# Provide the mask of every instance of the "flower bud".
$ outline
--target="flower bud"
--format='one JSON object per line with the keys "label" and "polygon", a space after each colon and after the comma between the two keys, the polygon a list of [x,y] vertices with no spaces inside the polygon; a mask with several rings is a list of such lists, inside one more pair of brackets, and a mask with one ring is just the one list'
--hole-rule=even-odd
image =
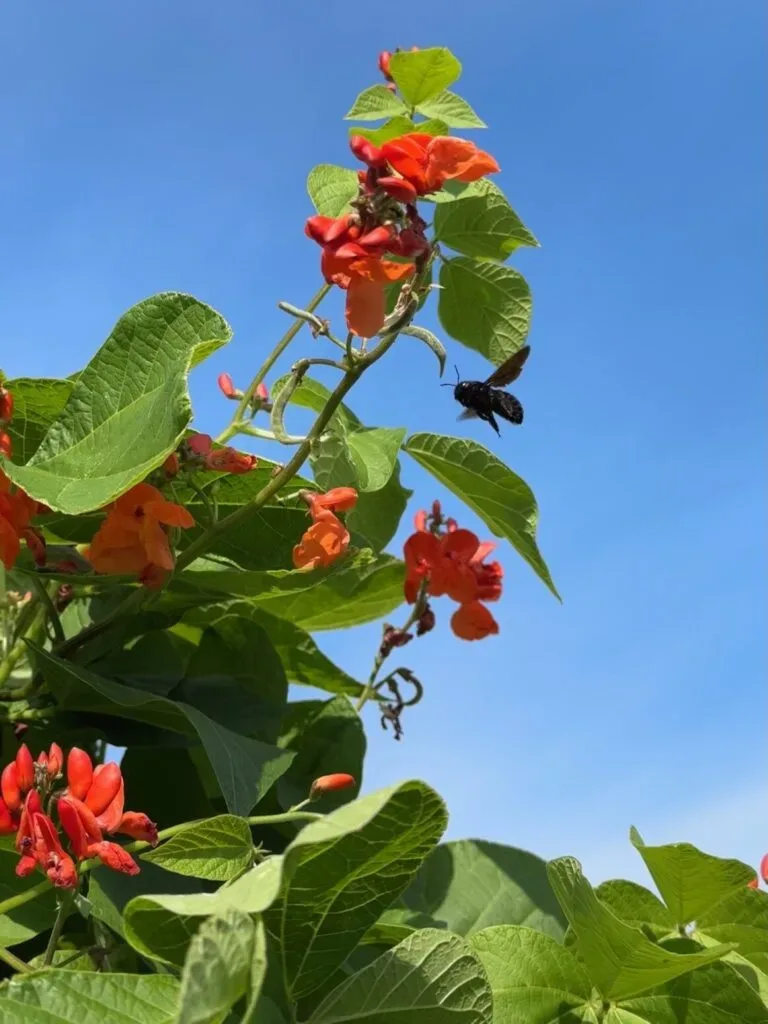
{"label": "flower bud", "polygon": [[9,421],[13,418],[14,402],[12,394],[4,387],[0,385],[0,421]]}
{"label": "flower bud", "polygon": [[12,442],[10,437],[5,431],[0,431],[0,453],[8,459],[12,459]]}
{"label": "flower bud", "polygon": [[385,50],[380,53],[378,57],[378,67],[384,77],[391,81],[390,68],[391,52]]}
{"label": "flower bud", "polygon": [[170,479],[176,476],[179,472],[180,464],[178,453],[172,452],[166,459],[163,464],[162,469],[167,479]]}
{"label": "flower bud", "polygon": [[256,397],[263,401],[269,401],[269,391],[267,386],[264,382],[260,382],[256,389]]}
{"label": "flower bud", "polygon": [[416,635],[421,636],[429,632],[434,628],[436,621],[435,613],[428,604],[418,619],[416,626]]}
{"label": "flower bud", "polygon": [[314,780],[310,788],[309,799],[314,800],[318,799],[325,794],[349,788],[356,784],[354,777],[351,775],[343,773],[336,773],[323,776]]}
{"label": "flower bud", "polygon": [[84,800],[91,786],[93,779],[93,768],[90,756],[82,749],[74,747],[70,750],[67,760],[67,777],[69,792],[79,800]]}
{"label": "flower bud", "polygon": [[227,373],[222,373],[218,375],[217,382],[219,388],[225,397],[229,399],[237,399],[242,397],[242,393],[235,388],[232,377]]}
{"label": "flower bud", "polygon": [[760,874],[764,882],[768,885],[768,854],[765,854],[761,860],[760,867]]}
{"label": "flower bud", "polygon": [[379,657],[385,659],[394,648],[403,647],[413,639],[413,635],[386,623],[383,630],[383,636],[379,651]]}
{"label": "flower bud", "polygon": [[19,787],[22,793],[26,793],[34,785],[35,777],[35,771],[33,758],[26,744],[22,744],[18,749],[15,760],[18,774],[18,779]]}

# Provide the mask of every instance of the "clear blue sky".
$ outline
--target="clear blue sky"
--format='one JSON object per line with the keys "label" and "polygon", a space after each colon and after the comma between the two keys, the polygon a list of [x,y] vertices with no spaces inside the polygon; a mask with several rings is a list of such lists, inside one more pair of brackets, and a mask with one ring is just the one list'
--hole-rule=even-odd
{"label": "clear blue sky", "polygon": [[[526,425],[497,439],[482,423],[458,424],[450,392],[438,389],[431,354],[416,344],[401,343],[351,403],[365,422],[472,436],[493,448],[532,485],[541,505],[540,542],[565,601],[560,607],[509,547],[499,549],[507,571],[498,638],[471,645],[452,638],[441,601],[441,628],[403,653],[428,690],[398,745],[371,720],[366,789],[414,775],[429,780],[450,803],[452,836],[485,836],[553,856],[573,852],[595,878],[621,874],[643,877],[625,837],[633,822],[650,842],[685,839],[756,863],[768,847],[765,736],[765,300],[765,8],[761,0],[693,4],[486,0],[462,7],[428,0],[387,14],[387,5],[136,0],[129,4],[38,2],[6,11],[2,67],[3,210],[0,252],[4,312],[0,362],[8,374],[65,375],[84,364],[125,308],[156,290],[189,290],[226,314],[237,332],[232,346],[197,371],[192,384],[201,428],[217,431],[230,411],[213,384],[223,368],[245,379],[285,325],[275,301],[305,302],[318,285],[318,249],[302,235],[306,172],[317,162],[348,162],[343,114],[358,91],[377,80],[376,53],[384,47],[447,45],[466,66],[459,89],[492,127],[481,139],[501,163],[500,184],[543,245],[513,261],[529,278],[534,294],[533,356],[517,391],[526,406]],[[351,673],[366,674],[379,632],[374,626],[320,641]],[[412,511],[437,496],[468,526],[480,525],[410,463],[404,480],[417,491]],[[480,359],[452,344],[450,356],[468,377],[484,372]]]}

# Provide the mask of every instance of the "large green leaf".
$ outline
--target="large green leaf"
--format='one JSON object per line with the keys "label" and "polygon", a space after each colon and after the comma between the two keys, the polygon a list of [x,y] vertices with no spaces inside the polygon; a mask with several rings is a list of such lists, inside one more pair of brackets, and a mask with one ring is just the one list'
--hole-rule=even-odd
{"label": "large green leaf", "polygon": [[405,101],[414,107],[439,95],[459,77],[462,69],[460,63],[447,48],[435,47],[412,52],[394,52],[390,58],[389,71]]}
{"label": "large green leaf", "polygon": [[280,746],[296,752],[296,756],[289,769],[278,782],[277,793],[280,803],[287,808],[295,805],[306,798],[313,780],[324,775],[339,772],[351,774],[356,780],[356,787],[324,795],[318,803],[318,810],[327,812],[355,798],[362,780],[363,761],[366,748],[365,734],[360,717],[345,697],[338,697],[329,701],[303,701],[289,704],[283,722]]}
{"label": "large green leaf", "polygon": [[37,378],[19,378],[5,382],[5,386],[12,392],[15,407],[13,419],[3,427],[11,437],[13,445],[13,461],[18,464],[25,464],[38,448],[50,426],[60,415],[72,391],[75,382],[71,380]]}
{"label": "large green leaf", "polygon": [[492,994],[484,969],[465,941],[457,936],[433,929],[424,929],[414,934],[342,983],[327,996],[311,1016],[310,1024],[438,1024],[444,1021],[454,1024],[490,1024],[495,1020]]}
{"label": "large green leaf", "polygon": [[678,933],[675,919],[669,910],[653,893],[635,882],[617,879],[600,884],[595,891],[598,898],[620,919],[640,929],[654,941]]}
{"label": "large green leaf", "polygon": [[390,613],[403,602],[403,563],[389,556],[373,556],[370,552],[362,551],[329,568],[306,571],[247,572],[231,570],[205,570],[186,573],[183,578],[210,592],[220,591],[250,599],[259,609],[288,620],[306,630],[337,629],[374,620]]}
{"label": "large green leaf", "polygon": [[232,332],[225,320],[215,311],[187,294],[162,293],[137,304],[120,318],[110,336],[75,382],[70,398],[26,466],[6,465],[7,474],[31,495],[57,511],[75,515],[105,506],[156,468],[179,443],[193,415],[186,382],[189,369],[229,340]]}
{"label": "large green leaf", "polygon": [[210,623],[213,627],[220,616],[235,615],[239,618],[248,618],[266,630],[273,646],[280,658],[289,681],[315,687],[336,694],[360,695],[364,687],[332,662],[319,648],[309,633],[292,622],[270,614],[242,599],[222,604],[215,604],[189,612],[177,630],[181,635],[193,637],[198,641],[202,631],[198,626]]}
{"label": "large green leaf", "polygon": [[[489,262],[462,256],[446,261],[441,265],[438,315],[443,328],[455,339],[484,356],[495,365],[499,365],[522,347],[529,332],[532,308],[530,289],[524,278],[516,270]],[[462,199],[457,203],[453,202],[444,206],[447,210],[469,203],[477,203],[472,199]]]}
{"label": "large green leaf", "polygon": [[179,832],[154,850],[147,851],[142,856],[142,861],[150,861],[168,871],[184,875],[222,882],[231,880],[249,866],[253,859],[253,842],[249,825],[246,819],[232,815],[220,815],[193,824]]}
{"label": "large green leaf", "polygon": [[179,981],[171,976],[105,973],[52,969],[25,975],[17,975],[0,987],[0,1016],[4,1024],[131,1024],[172,1024],[179,992]]}
{"label": "large green leaf", "polygon": [[279,892],[282,867],[282,857],[271,857],[229,885],[220,887],[215,893],[198,893],[175,895],[139,895],[130,900],[124,911],[124,923],[125,937],[141,955],[179,966],[183,964],[192,937],[206,918],[236,910],[246,914],[259,914],[272,904]]}
{"label": "large green leaf", "polygon": [[352,461],[356,469],[360,490],[370,492],[380,491],[390,480],[397,464],[397,458],[406,432],[405,428],[365,428],[357,431],[350,432],[346,438]]}
{"label": "large green leaf", "polygon": [[536,542],[538,508],[533,493],[526,483],[485,447],[471,440],[447,437],[435,434],[422,433],[411,435],[403,449],[478,514],[494,535],[508,540],[555,596],[560,597]]}
{"label": "large green leaf", "polygon": [[456,128],[483,128],[487,126],[478,116],[472,108],[461,96],[446,90],[417,104],[417,110],[426,117],[439,119],[445,122],[448,126]]}
{"label": "large green leaf", "polygon": [[379,553],[387,546],[396,533],[401,519],[413,491],[402,486],[400,479],[400,466],[397,462],[393,473],[386,485],[380,491],[370,492],[360,492],[356,506],[346,515],[346,524],[354,536],[358,537],[374,551]]}
{"label": "large green leaf", "polygon": [[545,862],[527,851],[494,843],[475,840],[461,840],[440,845],[430,855],[402,899],[410,910],[426,914],[458,934],[467,935],[496,924],[524,924],[562,940],[567,923],[549,883]]}
{"label": "large green leaf", "polygon": [[355,171],[335,165],[319,164],[310,171],[307,181],[307,190],[318,214],[331,217],[336,217],[349,208],[350,201],[358,195],[359,183]]}
{"label": "large green leaf", "polygon": [[599,1024],[602,999],[592,999],[592,984],[586,970],[571,953],[551,937],[526,927],[499,925],[473,933],[468,942],[485,968],[493,994],[493,1024]]}
{"label": "large green leaf", "polygon": [[[51,887],[51,891],[32,900],[0,916],[0,946],[9,947],[25,941],[50,928],[56,911],[55,891]],[[14,873],[19,857],[15,849],[4,845],[0,850],[0,902],[16,896],[33,885],[34,881],[28,878],[20,878]]]}
{"label": "large green leaf", "polygon": [[740,861],[720,858],[706,854],[690,844],[683,843],[660,846],[647,846],[633,826],[629,838],[642,857],[664,901],[680,926],[697,920],[699,916],[721,900],[733,893],[744,889],[754,876],[754,870]]}
{"label": "large green leaf", "polygon": [[374,121],[395,116],[406,113],[406,107],[402,100],[384,85],[378,84],[368,88],[358,95],[352,107],[345,116],[345,120]]}
{"label": "large green leaf", "polygon": [[96,713],[100,712],[144,722],[165,729],[199,737],[218,780],[228,808],[234,814],[247,814],[287,768],[294,754],[232,731],[210,718],[193,706],[158,696],[102,678],[84,668],[63,660],[36,646],[32,651],[35,662],[62,709]]}
{"label": "large green leaf", "polygon": [[[433,223],[436,239],[465,256],[502,262],[513,252],[521,246],[537,246],[538,242],[517,215],[500,189],[490,181],[484,180],[478,183],[479,194],[450,203],[442,203],[437,206]],[[446,298],[445,307],[451,308],[450,301]]]}
{"label": "large green leaf", "polygon": [[319,987],[334,969],[339,968],[371,925],[406,887],[442,833],[447,822],[443,801],[429,787],[419,782],[406,782],[374,793],[342,807],[304,828],[284,852],[284,886],[280,899],[266,914],[267,929],[280,938],[286,989],[295,1001]]}
{"label": "large green leaf", "polygon": [[738,954],[750,962],[764,974],[768,976],[768,896],[765,892],[744,888],[733,893],[702,912],[696,920],[692,938],[704,945],[721,942],[738,942]]}
{"label": "large green leaf", "polygon": [[721,957],[734,947],[727,945],[720,945],[698,953],[682,954],[671,952],[651,942],[642,931],[623,922],[601,903],[574,858],[564,857],[549,863],[548,872],[553,889],[575,933],[577,947],[592,981],[606,998],[615,1000],[637,995]]}
{"label": "large green leaf", "polygon": [[248,914],[233,907],[205,921],[190,942],[182,973],[177,1024],[219,1024],[225,1015],[247,991],[256,938],[256,925]]}
{"label": "large green leaf", "polygon": [[638,1024],[643,1021],[649,1024],[768,1024],[768,1010],[758,995],[726,963],[711,963],[642,995],[622,1000],[605,1015],[604,1024]]}

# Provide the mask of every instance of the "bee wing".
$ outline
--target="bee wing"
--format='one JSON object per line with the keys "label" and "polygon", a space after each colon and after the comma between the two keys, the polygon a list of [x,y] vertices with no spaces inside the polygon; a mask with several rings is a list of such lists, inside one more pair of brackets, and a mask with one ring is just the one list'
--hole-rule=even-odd
{"label": "bee wing", "polygon": [[492,373],[487,379],[485,383],[494,387],[503,387],[511,383],[519,377],[522,371],[524,365],[530,354],[530,346],[526,345],[515,353]]}
{"label": "bee wing", "polygon": [[462,421],[473,419],[478,417],[477,413],[470,409],[465,409],[457,418],[457,420]]}

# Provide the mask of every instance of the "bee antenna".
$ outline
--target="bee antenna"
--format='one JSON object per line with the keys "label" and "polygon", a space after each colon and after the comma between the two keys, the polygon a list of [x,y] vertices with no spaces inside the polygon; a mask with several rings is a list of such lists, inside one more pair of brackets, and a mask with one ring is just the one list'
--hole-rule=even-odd
{"label": "bee antenna", "polygon": [[444,383],[439,386],[446,387],[455,387],[460,381],[460,375],[457,367],[455,364],[456,380],[456,384],[448,383]]}

